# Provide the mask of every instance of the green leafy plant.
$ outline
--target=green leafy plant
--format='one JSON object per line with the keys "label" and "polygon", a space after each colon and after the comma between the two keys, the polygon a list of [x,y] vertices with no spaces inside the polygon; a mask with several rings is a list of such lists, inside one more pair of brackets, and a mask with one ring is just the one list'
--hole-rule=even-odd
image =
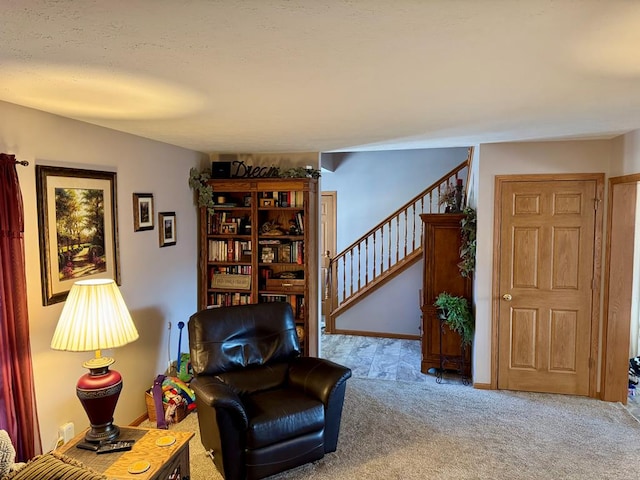
{"label": "green leafy plant", "polygon": [[278,176],[282,178],[301,178],[308,177],[316,179],[321,176],[320,170],[314,169],[310,167],[294,167],[285,170],[279,171]]}
{"label": "green leafy plant", "polygon": [[211,170],[206,170],[200,171],[194,167],[190,169],[189,181],[189,185],[197,195],[197,203],[199,207],[206,207],[210,214],[214,214],[214,195],[213,188],[208,183],[208,181],[211,177]]}
{"label": "green leafy plant", "polygon": [[[206,207],[209,213],[213,215],[215,206],[213,189],[208,182],[211,177],[211,170],[207,169],[200,171],[194,167],[189,171],[189,185],[197,195],[197,203],[199,207]],[[278,168],[278,177],[283,178],[302,178],[307,177],[316,179],[320,177],[320,170],[304,167],[296,167],[281,171]]]}
{"label": "green leafy plant", "polygon": [[446,292],[442,292],[437,297],[433,305],[440,309],[441,317],[451,330],[460,334],[462,346],[466,346],[472,344],[475,324],[475,319],[472,313],[467,298],[452,295]]}
{"label": "green leafy plant", "polygon": [[475,208],[467,207],[463,209],[464,217],[460,220],[461,229],[462,243],[460,249],[460,261],[458,265],[460,272],[463,277],[470,277],[475,270],[476,256],[476,240],[477,220]]}

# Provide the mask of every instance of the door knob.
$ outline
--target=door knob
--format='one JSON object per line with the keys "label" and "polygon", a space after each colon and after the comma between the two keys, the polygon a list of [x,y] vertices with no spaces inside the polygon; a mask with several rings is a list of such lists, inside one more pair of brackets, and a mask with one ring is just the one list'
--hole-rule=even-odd
{"label": "door knob", "polygon": [[508,294],[504,294],[502,297],[503,299],[507,301],[511,301],[512,299],[512,295]]}

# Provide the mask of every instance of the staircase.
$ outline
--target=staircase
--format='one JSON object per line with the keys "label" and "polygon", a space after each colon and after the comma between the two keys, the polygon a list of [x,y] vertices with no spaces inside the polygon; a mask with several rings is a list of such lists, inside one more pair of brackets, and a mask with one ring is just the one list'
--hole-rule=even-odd
{"label": "staircase", "polygon": [[446,174],[421,193],[409,201],[329,261],[327,271],[323,296],[329,307],[325,329],[326,333],[339,333],[335,327],[335,320],[342,313],[395,277],[422,257],[422,222],[419,214],[428,213],[445,213],[446,205],[443,201],[446,195],[460,180],[464,179],[464,184],[468,186],[468,175],[470,162],[473,151],[470,147],[467,160]]}

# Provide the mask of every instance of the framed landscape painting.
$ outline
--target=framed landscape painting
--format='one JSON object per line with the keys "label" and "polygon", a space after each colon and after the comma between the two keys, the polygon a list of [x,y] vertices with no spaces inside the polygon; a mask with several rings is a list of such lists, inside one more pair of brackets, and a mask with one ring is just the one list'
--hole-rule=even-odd
{"label": "framed landscape painting", "polygon": [[43,304],[48,305],[64,301],[73,283],[81,279],[112,278],[120,285],[118,246],[116,191],[116,172],[111,172],[36,165],[36,192],[37,198]]}

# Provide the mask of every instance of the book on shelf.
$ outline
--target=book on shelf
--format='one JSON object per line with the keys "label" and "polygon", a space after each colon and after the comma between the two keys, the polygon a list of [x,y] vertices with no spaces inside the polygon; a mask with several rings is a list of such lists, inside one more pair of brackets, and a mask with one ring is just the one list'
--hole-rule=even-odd
{"label": "book on shelf", "polygon": [[291,205],[290,194],[292,192],[279,192],[279,206],[284,207],[288,207]]}
{"label": "book on shelf", "polygon": [[302,265],[304,262],[304,242],[300,241],[295,241],[297,242],[292,242],[295,244],[296,262],[298,264]]}
{"label": "book on shelf", "polygon": [[298,229],[298,231],[302,234],[304,234],[304,216],[302,212],[298,212],[295,217],[296,219],[296,225]]}

